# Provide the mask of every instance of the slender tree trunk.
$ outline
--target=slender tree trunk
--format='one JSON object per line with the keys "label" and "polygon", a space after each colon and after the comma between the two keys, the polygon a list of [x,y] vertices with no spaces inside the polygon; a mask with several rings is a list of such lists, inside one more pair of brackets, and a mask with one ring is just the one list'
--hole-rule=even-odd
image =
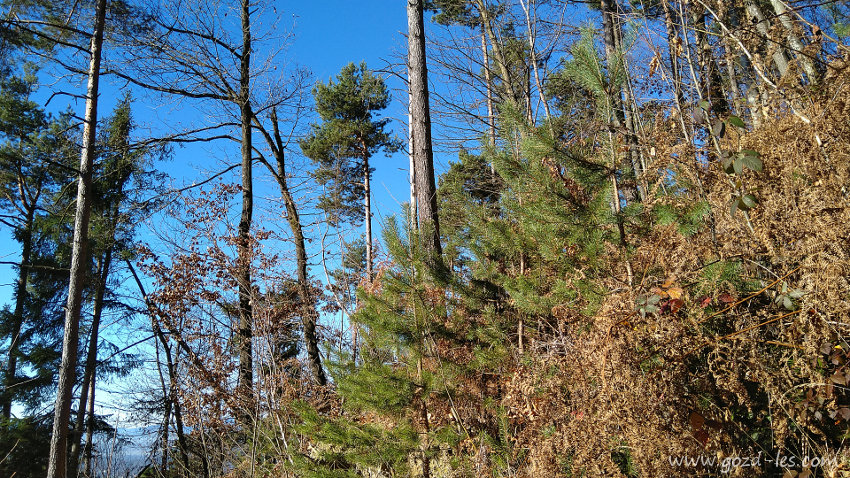
{"label": "slender tree trunk", "polygon": [[[161,456],[160,469],[163,473],[168,469],[169,447],[170,437],[170,424],[172,412],[172,401],[170,395],[164,397],[164,406],[162,426],[162,432],[160,441],[160,445],[162,450]],[[165,386],[163,382],[163,390]]]}
{"label": "slender tree trunk", "polygon": [[[252,260],[251,231],[253,208],[252,151],[252,114],[250,102],[250,65],[251,47],[250,4],[249,0],[242,0],[241,20],[243,41],[240,68],[240,87],[239,98],[241,129],[242,208],[238,230],[239,234],[238,246],[239,264],[238,278],[239,316],[238,334],[239,340],[239,360],[238,375],[239,387],[244,397],[250,397],[253,389],[253,361],[252,346],[253,332],[252,287],[251,268]],[[243,419],[247,420],[250,408],[244,411]]]}
{"label": "slender tree trunk", "polygon": [[[366,232],[366,275],[369,282],[373,281],[374,275],[373,266],[374,262],[371,205],[371,178],[368,153],[366,153],[363,158],[364,198],[364,217]],[[365,144],[363,144],[364,151],[366,151]]]}
{"label": "slender tree trunk", "polygon": [[[427,399],[424,395],[419,397],[420,405],[420,414],[419,418],[420,424],[420,429],[419,433],[420,439],[420,448],[422,463],[422,478],[430,478],[431,474],[430,469],[430,458],[428,452],[430,445],[429,440],[430,426],[429,414],[427,406]],[[423,369],[421,356],[417,362],[417,380],[422,383],[422,373]],[[423,343],[423,350],[425,341],[423,336],[422,345]]]}
{"label": "slender tree trunk", "polygon": [[[616,7],[611,0],[601,0],[601,6],[603,26],[603,41],[606,58],[609,68],[616,60],[617,45],[616,22]],[[616,93],[612,92],[610,96],[613,110],[613,120],[617,128],[623,127],[624,123],[622,104],[622,100],[618,89]]]}
{"label": "slender tree trunk", "polygon": [[14,385],[17,373],[17,365],[19,342],[24,320],[24,308],[28,295],[29,268],[32,258],[33,227],[35,212],[35,203],[26,212],[26,220],[21,232],[22,255],[15,292],[15,306],[12,319],[12,328],[10,332],[10,342],[4,380],[4,389],[2,395],[2,417],[11,418],[12,394],[11,389]]}
{"label": "slender tree trunk", "polygon": [[525,15],[528,34],[528,39],[530,56],[535,83],[541,103],[543,105],[549,131],[554,137],[554,129],[551,116],[551,112],[548,104],[538,70],[539,62],[536,52],[536,30],[535,25],[532,21],[531,16],[531,11],[533,7],[534,0],[528,0],[528,4],[523,0],[520,1]]}
{"label": "slender tree trunk", "polygon": [[[635,183],[626,187],[620,186],[627,201],[641,200],[642,193],[637,185],[637,179],[640,174],[640,168],[637,141],[635,131],[635,126],[632,115],[626,115],[626,105],[623,100],[623,95],[625,88],[619,87],[612,90],[609,95],[612,112],[611,120],[615,129],[624,134],[628,148],[627,155],[635,177]],[[607,63],[609,67],[615,63],[622,60],[618,55],[622,48],[621,31],[617,14],[619,7],[615,0],[602,0],[601,4],[603,24],[603,40]],[[620,162],[616,154],[613,168],[618,168]],[[613,135],[609,138],[614,139]]]}
{"label": "slender tree trunk", "polygon": [[71,410],[72,393],[75,380],[75,369],[77,360],[78,336],[87,258],[88,233],[91,204],[92,169],[96,136],[97,110],[101,56],[106,7],[106,0],[98,0],[94,27],[90,47],[90,61],[84,130],[78,183],[77,202],[67,305],[65,318],[62,357],[60,366],[48,463],[47,478],[66,478],[68,429]]}
{"label": "slender tree trunk", "polygon": [[93,387],[97,363],[97,345],[104,302],[104,298],[112,257],[112,247],[109,247],[98,260],[98,276],[93,307],[93,313],[83,381],[77,413],[77,417],[72,435],[72,440],[69,461],[68,476],[77,476],[80,453],[80,448],[87,408],[87,401],[90,387]]}
{"label": "slender tree trunk", "polygon": [[413,120],[413,152],[419,225],[423,235],[422,239],[430,260],[440,261],[442,253],[439,231],[436,190],[431,134],[431,126],[425,44],[423,9],[423,0],[408,0],[407,5],[408,26],[409,84],[411,96],[410,110]]}
{"label": "slender tree trunk", "polygon": [[[96,376],[91,377],[88,399],[86,427],[86,439],[83,452],[85,465],[84,470],[84,476],[88,478],[92,478],[93,458],[93,439],[95,419],[94,408],[96,388]],[[70,478],[77,475],[69,475]]]}
{"label": "slender tree trunk", "polygon": [[[158,340],[154,343],[155,349],[155,357],[157,370],[160,381],[160,385],[162,393],[163,412],[163,416],[159,441],[161,450],[160,461],[160,469],[163,474],[168,467],[170,443],[170,425],[172,414],[172,403],[171,396],[169,392],[170,388],[162,372],[162,361],[160,355],[160,348],[162,344],[159,342],[156,332],[154,335]],[[168,360],[170,363],[170,356]]]}
{"label": "slender tree trunk", "polygon": [[299,212],[295,201],[287,181],[285,150],[282,138],[278,128],[278,120],[276,110],[272,109],[271,116],[274,137],[266,136],[267,143],[274,154],[277,165],[277,171],[272,171],[278,182],[287,215],[287,221],[292,232],[295,246],[298,288],[302,309],[301,317],[305,343],[310,367],[315,380],[321,385],[326,385],[327,379],[322,366],[316,331],[316,324],[318,313],[316,309],[316,302],[311,290],[308,273],[308,259],[304,234]]}
{"label": "slender tree trunk", "polygon": [[735,114],[739,114],[741,92],[740,92],[738,76],[736,70],[735,50],[730,39],[725,35],[722,40],[724,47],[724,53],[729,86],[730,102],[729,111]]}
{"label": "slender tree trunk", "polygon": [[417,207],[416,200],[415,171],[413,137],[413,124],[414,122],[411,108],[412,102],[412,94],[410,88],[408,88],[408,143],[410,196],[409,200],[410,208],[410,227],[411,231],[417,230]]}
{"label": "slender tree trunk", "polygon": [[684,97],[682,89],[682,84],[681,73],[678,58],[681,41],[673,19],[668,0],[663,0],[662,4],[664,15],[665,26],[667,33],[668,52],[671,72],[671,78],[674,94],[675,104],[681,116],[683,111]]}
{"label": "slender tree trunk", "polygon": [[[495,59],[502,77],[502,83],[506,89],[511,100],[518,102],[520,98],[517,89],[517,85],[514,85],[510,73],[507,68],[507,63],[499,43],[498,39],[495,34],[487,4],[485,0],[475,0],[475,5],[479,12],[482,23],[482,27],[489,39]],[[410,43],[410,38],[407,39]]]}
{"label": "slender tree trunk", "polygon": [[175,425],[178,442],[178,448],[184,468],[189,470],[188,444],[185,435],[182,417],[182,408],[180,404],[178,391],[177,364],[176,357],[172,359],[172,353],[165,335],[162,331],[158,324],[155,325],[155,333],[163,346],[166,357],[166,363],[169,376],[169,396],[171,406],[175,420]]}
{"label": "slender tree trunk", "polygon": [[[487,118],[489,137],[488,135],[490,147],[495,147],[497,136],[494,109],[493,87],[492,74],[490,68],[489,50],[485,28],[482,22],[481,31],[481,42],[486,93],[487,113]],[[494,172],[493,167],[491,164],[491,172]]]}
{"label": "slender tree trunk", "polygon": [[189,458],[187,452],[187,445],[183,429],[182,415],[179,401],[176,365],[167,338],[159,326],[154,316],[152,320],[154,334],[159,342],[162,346],[166,359],[166,366],[169,382],[165,398],[165,402],[166,409],[164,413],[162,443],[163,450],[162,463],[162,470],[166,470],[168,465],[167,456],[167,452],[169,448],[169,437],[170,417],[174,415],[178,445],[181,461],[186,471],[189,469]]}

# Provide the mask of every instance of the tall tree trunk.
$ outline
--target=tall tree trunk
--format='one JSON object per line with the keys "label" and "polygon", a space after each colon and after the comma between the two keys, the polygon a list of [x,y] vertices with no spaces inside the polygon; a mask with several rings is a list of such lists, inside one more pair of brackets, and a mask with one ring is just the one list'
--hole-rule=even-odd
{"label": "tall tree trunk", "polygon": [[[187,451],[188,449],[185,437],[180,404],[178,394],[177,369],[177,357],[172,358],[172,353],[166,336],[160,327],[143,285],[131,262],[125,258],[125,263],[130,271],[138,287],[144,301],[148,305],[154,334],[163,347],[164,352],[166,356],[166,363],[169,379],[169,391],[168,393],[175,419],[175,425],[178,438],[178,444],[184,466],[188,470],[189,464]],[[176,353],[179,355],[179,348]]]}
{"label": "tall tree trunk", "polygon": [[12,394],[11,389],[14,385],[17,373],[17,365],[19,342],[24,320],[24,308],[28,293],[27,289],[29,276],[29,269],[32,259],[33,228],[35,212],[35,203],[26,210],[26,218],[21,233],[22,256],[19,268],[19,275],[16,283],[15,294],[15,306],[12,319],[12,328],[10,332],[10,341],[4,379],[4,387],[2,395],[2,417],[7,418],[11,417]]}
{"label": "tall tree trunk", "polygon": [[532,21],[531,16],[531,12],[534,0],[528,0],[528,4],[523,0],[520,1],[525,15],[528,34],[528,39],[530,56],[535,83],[541,103],[543,105],[548,127],[551,135],[554,137],[554,129],[551,116],[551,112],[544,92],[538,69],[539,65],[539,61],[536,52],[536,30],[535,25]]}
{"label": "tall tree trunk", "polygon": [[[430,459],[428,455],[428,450],[430,446],[429,440],[430,428],[429,412],[427,406],[427,397],[423,393],[421,389],[417,389],[417,393],[420,404],[419,424],[420,448],[422,464],[422,478],[430,478],[431,474],[430,469]],[[417,360],[417,381],[422,382],[423,373],[422,356]],[[425,345],[425,338],[423,333],[421,344]]]}
{"label": "tall tree trunk", "polygon": [[364,209],[364,217],[366,232],[366,275],[369,282],[373,280],[374,276],[373,267],[374,261],[371,206],[371,177],[368,153],[364,144],[361,139],[365,153],[363,160]]}
{"label": "tall tree trunk", "polygon": [[668,52],[671,72],[671,80],[673,88],[675,104],[680,115],[683,113],[684,95],[683,96],[681,73],[678,59],[680,50],[681,41],[679,34],[674,22],[673,17],[668,0],[663,0],[662,5],[664,13],[664,18],[667,35]]}
{"label": "tall tree trunk", "polygon": [[[415,182],[418,207],[419,227],[428,262],[435,266],[442,265],[436,192],[431,135],[431,127],[424,27],[423,0],[407,0],[408,33],[408,56],[410,103],[410,113],[413,120],[412,135]],[[425,413],[424,422],[419,426],[424,430],[425,436],[420,431],[420,445],[422,449],[422,477],[430,478],[430,462],[427,451],[427,412],[423,398],[422,409]],[[419,367],[421,377],[421,360]]]}
{"label": "tall tree trunk", "polygon": [[[610,68],[617,59],[616,58],[618,40],[616,30],[617,26],[616,21],[616,6],[612,0],[601,0],[601,9],[603,25],[603,44],[606,57],[606,61]],[[618,90],[610,93],[613,112],[614,127],[623,128],[625,121],[623,115],[621,92]]]}
{"label": "tall tree trunk", "polygon": [[413,117],[411,108],[412,102],[412,93],[409,87],[408,90],[408,149],[409,171],[410,196],[409,201],[410,227],[411,231],[415,230],[417,226],[417,211],[416,198],[415,175],[415,166],[413,150]]}
{"label": "tall tree trunk", "polygon": [[89,67],[85,121],[78,182],[77,201],[67,304],[64,327],[63,345],[48,462],[47,478],[66,478],[67,460],[67,440],[78,348],[78,335],[86,268],[88,233],[91,204],[92,171],[96,138],[97,108],[101,56],[106,8],[106,0],[98,0],[94,27],[90,47],[90,63]]}
{"label": "tall tree trunk", "polygon": [[734,114],[739,114],[741,92],[739,86],[739,81],[736,69],[736,61],[735,50],[731,40],[726,35],[722,37],[727,74],[729,86],[730,100],[729,111]]}
{"label": "tall tree trunk", "polygon": [[[185,430],[182,415],[182,408],[179,401],[176,366],[177,367],[176,358],[169,370],[170,378],[170,391],[172,399],[172,404],[175,421],[175,427],[178,440],[178,448],[180,452],[182,462],[186,470],[189,470],[188,443],[185,434]],[[179,357],[179,350],[175,352]]]}
{"label": "tall tree trunk", "polygon": [[532,105],[532,96],[531,77],[532,79],[531,71],[531,67],[526,63],[524,58],[523,67],[524,65],[523,86],[523,98],[525,105],[526,121],[529,126],[535,126],[535,114]]}
{"label": "tall tree trunk", "polygon": [[311,291],[308,273],[308,259],[304,234],[299,212],[295,201],[287,181],[285,150],[284,144],[278,126],[278,120],[276,110],[272,108],[271,117],[274,137],[267,135],[267,131],[263,130],[267,142],[275,157],[277,165],[277,171],[271,171],[277,180],[286,211],[288,224],[293,234],[293,240],[295,245],[298,288],[302,308],[301,317],[305,344],[310,368],[314,378],[319,385],[327,385],[327,379],[322,366],[316,331],[316,323],[318,315],[316,308],[316,301]]}
{"label": "tall tree trunk", "polygon": [[[628,150],[628,159],[635,177],[635,183],[628,185],[620,185],[619,189],[623,191],[626,201],[633,201],[642,199],[642,192],[637,185],[637,180],[640,174],[640,157],[638,153],[638,148],[635,124],[631,114],[626,115],[626,104],[623,99],[623,95],[627,88],[619,87],[611,90],[609,95],[612,112],[611,120],[615,129],[624,134]],[[609,66],[622,60],[618,55],[622,50],[621,28],[618,19],[618,13],[619,7],[615,0],[602,0],[601,4],[603,24],[603,40],[606,57],[606,62]],[[615,155],[613,167],[618,168],[620,161]],[[613,135],[609,137],[614,139]]]}
{"label": "tall tree trunk", "polygon": [[[251,47],[250,4],[249,0],[242,0],[241,21],[243,40],[240,67],[240,87],[239,98],[241,129],[241,154],[242,208],[238,231],[239,235],[238,246],[238,268],[239,322],[238,328],[239,350],[238,383],[242,394],[246,397],[250,397],[253,389],[253,363],[252,344],[253,334],[252,285],[251,270],[252,260],[251,231],[253,208],[252,156],[252,114],[250,102],[250,65]],[[244,410],[243,419],[247,420],[251,410]]]}
{"label": "tall tree trunk", "polygon": [[424,247],[429,256],[429,261],[436,260],[441,262],[442,250],[440,240],[435,177],[433,161],[430,114],[423,11],[423,0],[408,0],[407,5],[408,26],[409,84],[411,97],[410,108],[413,121],[412,138],[419,226],[423,234],[422,238]]}
{"label": "tall tree trunk", "polygon": [[[492,74],[490,68],[489,50],[485,28],[482,22],[481,29],[481,42],[486,93],[488,134],[490,147],[495,147],[497,138],[494,109],[493,87]],[[491,166],[491,172],[494,172],[492,164]]]}
{"label": "tall tree trunk", "polygon": [[[166,337],[156,321],[156,318],[152,318],[154,325],[154,332],[163,347],[166,358],[166,365],[169,378],[169,383],[168,398],[169,406],[175,419],[175,425],[178,442],[178,449],[180,453],[181,461],[185,469],[189,470],[188,444],[185,437],[184,428],[182,417],[182,408],[180,404],[178,391],[177,367],[176,358],[172,358],[172,353]],[[166,427],[170,424],[166,423]]]}
{"label": "tall tree trunk", "polygon": [[[159,350],[160,348],[160,343],[156,341],[155,346],[157,366],[160,382],[161,389],[163,393],[163,416],[161,428],[160,443],[161,452],[160,463],[160,470],[164,473],[168,468],[170,441],[170,425],[172,414],[172,406],[173,402],[170,392],[170,379],[167,385],[162,373],[161,362]],[[170,350],[168,350],[169,354],[168,360],[170,364]]]}
{"label": "tall tree trunk", "polygon": [[97,268],[98,276],[93,307],[93,313],[83,381],[81,389],[76,421],[73,429],[68,472],[69,476],[77,476],[80,453],[80,448],[87,408],[87,401],[90,387],[93,387],[97,363],[97,345],[99,333],[99,327],[103,310],[105,290],[112,258],[112,247],[109,247],[99,259]]}

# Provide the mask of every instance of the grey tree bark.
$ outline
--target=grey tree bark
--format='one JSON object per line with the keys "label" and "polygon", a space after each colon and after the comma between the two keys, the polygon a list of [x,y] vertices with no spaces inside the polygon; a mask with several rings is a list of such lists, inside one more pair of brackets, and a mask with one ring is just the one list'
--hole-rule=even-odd
{"label": "grey tree bark", "polygon": [[[751,0],[746,3],[746,11],[750,18],[750,21],[754,23],[758,32],[766,39],[770,39],[770,24],[759,6],[755,1]],[[780,47],[773,53],[772,57],[780,76],[784,76],[788,69],[788,58],[784,49]]]}
{"label": "grey tree bark", "polygon": [[368,281],[372,281],[374,277],[374,273],[373,269],[374,259],[371,206],[371,174],[369,162],[369,153],[364,141],[361,139],[361,146],[363,150],[363,174],[364,196],[364,218],[366,233],[366,274]]}
{"label": "grey tree bark", "polygon": [[489,143],[491,147],[495,147],[497,136],[494,109],[494,100],[492,74],[490,68],[489,50],[485,28],[482,22],[481,29],[481,43],[483,59],[483,68],[485,81],[487,110],[487,118],[489,138]]}
{"label": "grey tree bark", "polygon": [[554,129],[551,116],[551,112],[543,89],[543,85],[538,71],[539,63],[536,51],[536,30],[535,26],[536,20],[536,12],[535,15],[535,22],[532,22],[531,13],[534,7],[533,0],[528,0],[528,4],[521,0],[521,5],[525,15],[528,34],[529,49],[535,82],[539,97],[544,109],[545,114],[550,133],[554,136]]}
{"label": "grey tree bark", "polygon": [[[613,112],[612,119],[613,127],[623,133],[628,147],[627,155],[636,181],[634,185],[620,185],[619,190],[623,192],[627,201],[643,200],[643,191],[637,185],[641,172],[636,129],[632,115],[627,113],[631,100],[630,92],[628,87],[619,87],[609,93]],[[618,18],[619,7],[616,0],[602,0],[601,5],[603,24],[603,40],[607,63],[611,65],[617,61],[622,61],[618,56],[618,52],[622,52],[622,33]],[[622,98],[625,94],[627,101]]]}
{"label": "grey tree bark", "polygon": [[68,430],[71,410],[72,392],[75,380],[75,368],[77,360],[78,335],[87,257],[88,232],[91,204],[92,170],[96,137],[97,109],[101,58],[106,8],[106,0],[98,0],[92,37],[90,45],[90,57],[84,130],[78,181],[77,199],[68,296],[65,319],[62,354],[54,413],[54,420],[50,444],[47,478],[66,478]]}
{"label": "grey tree bark", "polygon": [[[423,0],[407,0],[408,35],[408,57],[410,100],[410,112],[412,123],[411,136],[414,165],[414,175],[418,209],[419,227],[424,248],[427,255],[426,259],[434,266],[442,265],[442,253],[439,232],[439,227],[431,134],[431,127],[424,27]],[[422,399],[421,410],[420,441],[423,478],[430,478],[430,463],[427,451],[428,445],[428,416],[425,399]]]}
{"label": "grey tree bark", "polygon": [[414,174],[418,211],[419,227],[423,234],[422,240],[425,249],[430,256],[429,260],[439,259],[442,254],[439,232],[439,226],[431,133],[431,125],[425,43],[423,5],[422,0],[408,0],[407,5],[408,27],[408,56],[410,99],[410,112],[412,120],[412,147],[414,163]]}

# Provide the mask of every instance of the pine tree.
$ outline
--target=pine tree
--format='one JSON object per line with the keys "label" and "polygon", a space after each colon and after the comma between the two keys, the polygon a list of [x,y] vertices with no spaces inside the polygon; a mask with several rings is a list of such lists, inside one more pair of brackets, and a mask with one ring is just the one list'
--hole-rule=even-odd
{"label": "pine tree", "polygon": [[[337,386],[337,392],[344,402],[344,414],[337,417],[321,415],[311,408],[302,405],[303,424],[300,429],[315,445],[315,453],[301,456],[298,469],[300,476],[329,477],[356,476],[355,471],[373,470],[405,476],[412,473],[412,461],[419,474],[432,453],[427,443],[431,433],[427,411],[429,396],[440,391],[441,381],[432,372],[423,368],[422,361],[427,353],[428,331],[434,315],[439,316],[441,306],[426,299],[427,292],[422,277],[426,268],[417,236],[405,235],[393,220],[385,226],[384,238],[395,265],[389,270],[384,270],[376,279],[381,291],[360,295],[360,309],[350,318],[362,330],[363,354],[356,364],[346,352],[330,364],[331,373]],[[356,418],[365,414],[376,414],[382,417],[381,424],[360,423]]]}
{"label": "pine tree", "polygon": [[[54,119],[28,98],[34,77],[25,76],[22,80],[9,75],[2,81],[0,130],[3,138],[0,153],[0,222],[11,230],[14,238],[21,246],[21,259],[16,266],[18,274],[13,295],[13,306],[0,310],[0,334],[4,347],[0,353],[3,359],[2,390],[2,417],[0,421],[0,449],[7,449],[7,456],[0,464],[0,474],[26,477],[45,476],[50,432],[50,416],[38,413],[52,397],[54,378],[58,366],[61,338],[62,299],[67,288],[67,263],[62,243],[56,233],[56,225],[63,225],[61,189],[69,183],[74,157],[78,152],[75,139],[78,130],[73,126],[69,114]],[[13,403],[23,407],[25,417],[11,417]]]}
{"label": "pine tree", "polygon": [[[335,80],[329,80],[327,84],[318,83],[313,91],[317,110],[323,122],[319,125],[314,125],[311,134],[301,142],[302,151],[320,166],[315,174],[316,180],[329,191],[322,198],[319,206],[328,213],[332,224],[344,220],[357,223],[363,220],[366,226],[366,273],[370,281],[373,276],[374,259],[370,197],[371,169],[370,162],[371,156],[383,150],[387,155],[398,150],[401,144],[385,130],[389,122],[388,118],[376,119],[378,112],[386,108],[389,101],[389,92],[383,80],[368,70],[364,62],[357,66],[352,63],[342,69]],[[355,204],[363,201],[362,212]]]}

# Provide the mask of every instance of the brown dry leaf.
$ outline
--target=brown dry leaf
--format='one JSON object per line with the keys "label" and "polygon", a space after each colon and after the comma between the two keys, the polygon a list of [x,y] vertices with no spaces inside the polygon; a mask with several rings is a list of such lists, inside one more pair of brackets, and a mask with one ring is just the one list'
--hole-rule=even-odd
{"label": "brown dry leaf", "polygon": [[[675,314],[676,313],[683,307],[684,303],[685,302],[680,299],[673,299],[669,301],[669,303],[670,311]],[[672,298],[672,293],[671,296]]]}
{"label": "brown dry leaf", "polygon": [[695,433],[694,436],[701,444],[704,448],[706,446],[710,438],[710,437],[706,431],[700,430]]}
{"label": "brown dry leaf", "polygon": [[667,290],[667,294],[668,294],[670,298],[676,300],[681,298],[683,294],[683,290],[679,287],[672,287]]}
{"label": "brown dry leaf", "polygon": [[648,76],[651,77],[653,76],[655,72],[659,65],[659,60],[657,55],[653,56],[652,60],[650,62],[649,67],[649,71]]}
{"label": "brown dry leaf", "polygon": [[691,425],[694,430],[700,430],[704,427],[705,420],[703,416],[697,412],[691,412],[689,416],[689,421]]}

